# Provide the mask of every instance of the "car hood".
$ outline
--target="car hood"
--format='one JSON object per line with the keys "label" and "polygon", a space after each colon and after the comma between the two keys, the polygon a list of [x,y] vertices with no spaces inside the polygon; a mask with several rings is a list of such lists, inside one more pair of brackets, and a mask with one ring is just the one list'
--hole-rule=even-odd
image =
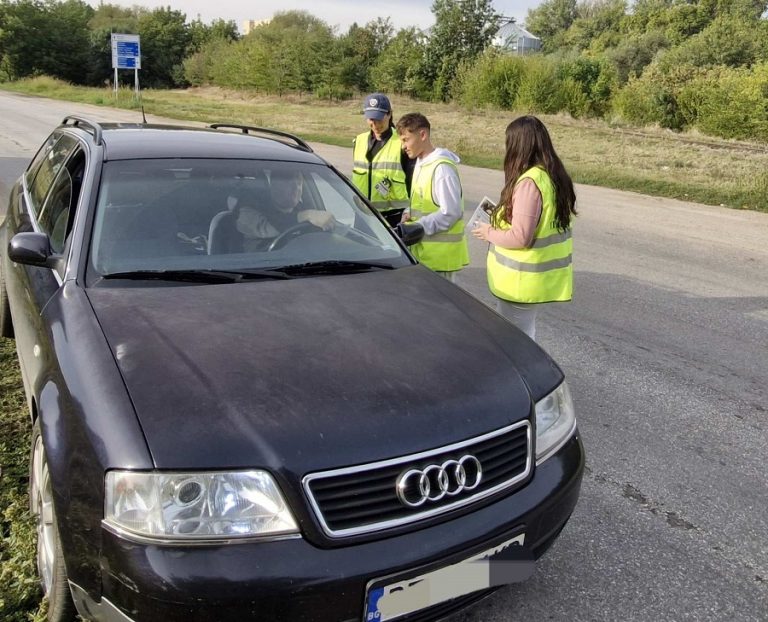
{"label": "car hood", "polygon": [[89,289],[89,298],[115,357],[157,468],[270,468],[300,475],[315,470],[367,462],[438,447],[508,425],[530,415],[531,401],[558,384],[563,374],[540,348],[471,296],[418,265],[393,271],[213,285],[104,286]]}

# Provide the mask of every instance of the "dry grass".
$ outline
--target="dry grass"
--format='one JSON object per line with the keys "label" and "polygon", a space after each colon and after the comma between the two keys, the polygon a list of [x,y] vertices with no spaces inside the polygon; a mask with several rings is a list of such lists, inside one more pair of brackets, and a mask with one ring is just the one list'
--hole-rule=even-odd
{"label": "dry grass", "polygon": [[[568,116],[542,116],[558,151],[575,180],[579,182],[744,209],[768,210],[768,145],[720,140],[690,133],[678,134],[656,128],[633,129],[614,127],[603,121],[573,119]],[[180,119],[209,122],[222,121],[276,128],[295,133],[309,140],[347,146],[353,137],[365,128],[358,99],[341,102],[322,101],[308,95],[265,96],[216,88],[201,88],[178,91],[144,91],[143,103],[148,113]],[[496,168],[501,168],[505,126],[517,115],[508,111],[492,110],[464,110],[456,105],[421,102],[402,97],[393,97],[395,117],[410,111],[422,111],[432,122],[434,143],[456,150],[466,164]],[[110,91],[73,87],[44,77],[4,86],[9,89],[66,99],[108,105],[115,103]],[[121,95],[118,106],[137,107],[129,91]]]}

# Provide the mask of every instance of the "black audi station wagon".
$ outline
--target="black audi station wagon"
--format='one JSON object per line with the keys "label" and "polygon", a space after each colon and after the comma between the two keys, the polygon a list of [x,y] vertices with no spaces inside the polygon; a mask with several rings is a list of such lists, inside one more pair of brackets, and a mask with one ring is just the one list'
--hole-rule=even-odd
{"label": "black audi station wagon", "polygon": [[[562,371],[540,347],[475,298],[417,263],[406,249],[423,234],[417,226],[392,229],[340,174],[299,138],[272,130],[234,126],[202,128],[98,123],[69,116],[50,135],[14,187],[1,233],[0,330],[15,339],[31,418],[30,499],[38,530],[37,562],[50,620],[161,621],[354,622],[438,619],[529,573],[520,570],[544,553],[565,526],[577,502],[585,460],[572,403]],[[519,571],[494,571],[512,559]]]}

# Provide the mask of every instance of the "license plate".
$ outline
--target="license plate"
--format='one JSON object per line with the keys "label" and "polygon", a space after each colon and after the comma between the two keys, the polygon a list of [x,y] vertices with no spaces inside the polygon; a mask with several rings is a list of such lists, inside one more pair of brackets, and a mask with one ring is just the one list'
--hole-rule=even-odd
{"label": "license plate", "polygon": [[[520,533],[514,537],[459,562],[422,574],[390,582],[389,578],[368,583],[364,622],[386,622],[474,592],[528,578],[533,570],[533,559],[527,551],[517,559],[510,559],[509,551],[524,553],[525,533]],[[493,561],[500,558],[514,563],[501,566]],[[520,547],[513,551],[510,547]]]}

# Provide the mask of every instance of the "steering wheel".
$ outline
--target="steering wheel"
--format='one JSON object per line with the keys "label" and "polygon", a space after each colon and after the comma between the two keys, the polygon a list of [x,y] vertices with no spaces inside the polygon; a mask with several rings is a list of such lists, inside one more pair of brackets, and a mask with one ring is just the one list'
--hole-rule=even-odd
{"label": "steering wheel", "polygon": [[267,248],[267,251],[272,251],[280,248],[286,244],[291,240],[297,237],[313,232],[321,231],[322,229],[314,225],[308,221],[304,221],[290,227],[281,233],[271,242]]}

